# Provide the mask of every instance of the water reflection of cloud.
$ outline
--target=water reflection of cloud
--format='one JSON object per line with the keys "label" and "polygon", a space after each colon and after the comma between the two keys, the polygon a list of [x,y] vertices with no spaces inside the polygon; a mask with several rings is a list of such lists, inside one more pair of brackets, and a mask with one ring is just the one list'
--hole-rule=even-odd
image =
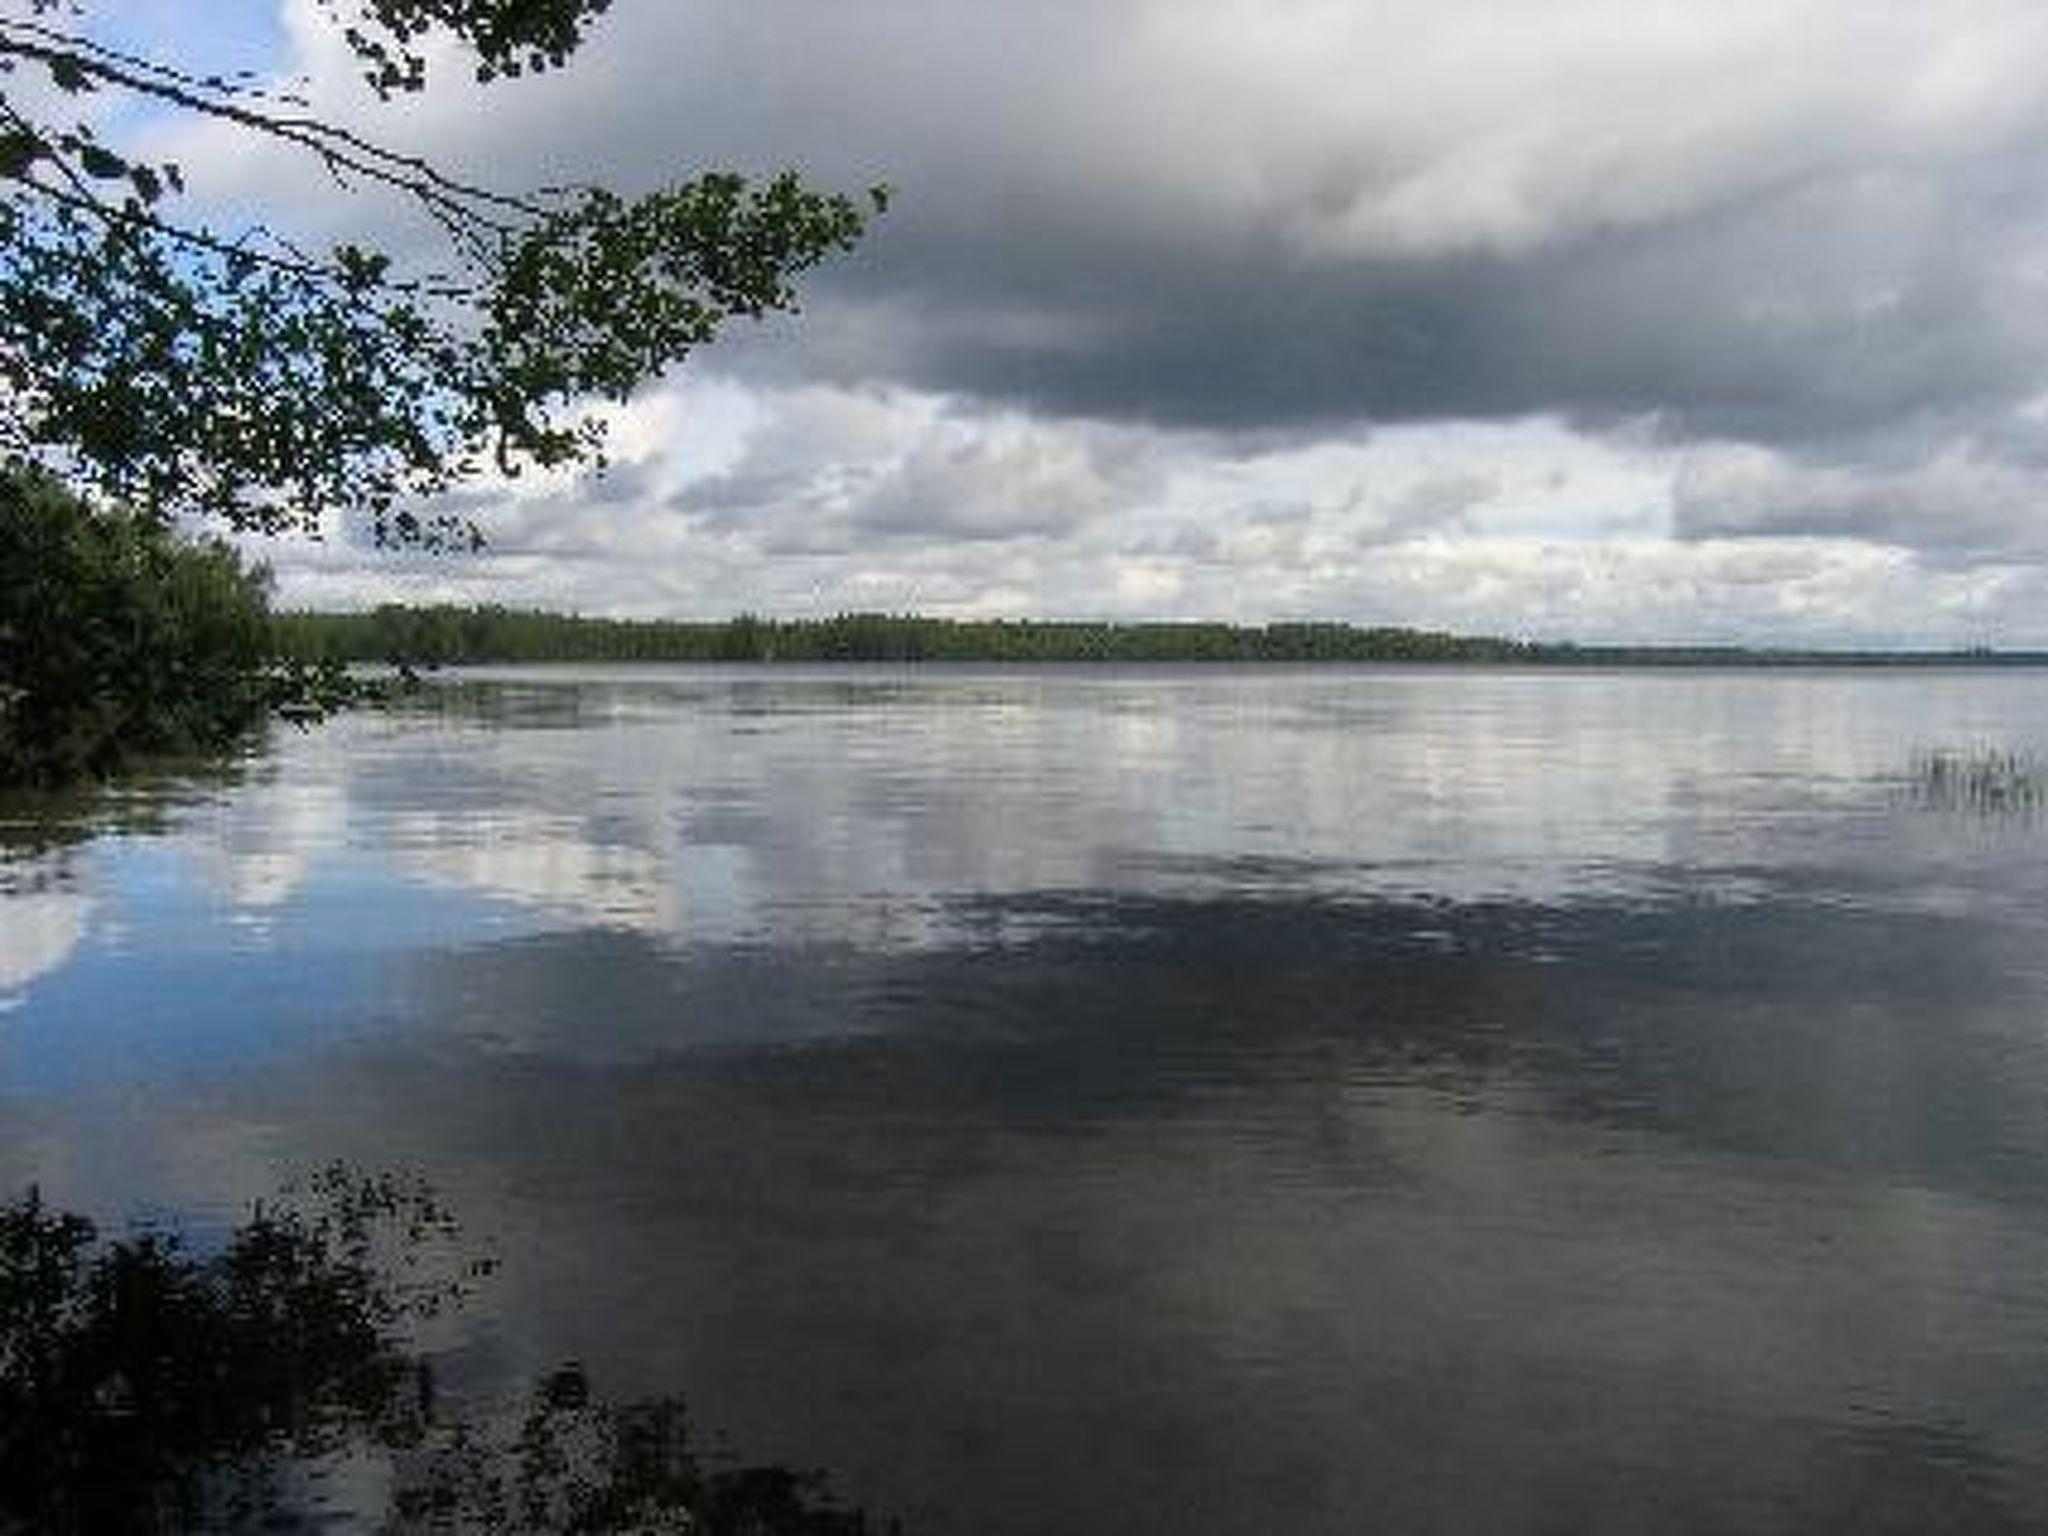
{"label": "water reflection of cloud", "polygon": [[[1377,900],[1767,899],[1816,873],[1837,899],[1895,910],[1961,910],[1990,869],[2038,885],[2015,850],[1969,848],[1898,816],[1892,785],[1901,743],[1987,711],[1967,678],[1932,694],[1885,676],[1195,669],[914,672],[651,670],[466,683],[420,715],[346,718],[309,735],[288,735],[242,786],[181,814],[171,840],[195,858],[241,921],[262,924],[302,895],[316,865],[328,859],[358,884],[394,873],[515,903],[547,923],[631,930],[683,945],[771,942],[915,949],[989,943],[991,913],[1013,897],[1079,895]],[[1012,902],[1005,922],[1039,925]]]}
{"label": "water reflection of cloud", "polygon": [[[1248,861],[1267,870],[1276,893],[1546,900],[1653,895],[1681,880],[1731,899],[1752,895],[1757,870],[1851,869],[1888,806],[1877,788],[1925,704],[1884,677],[1223,671],[772,675],[659,672],[553,687],[578,702],[579,731],[530,730],[487,709],[390,749],[348,783],[353,808],[415,869],[563,914],[697,942],[752,936],[922,944],[958,942],[944,914],[974,897],[1102,889],[1196,896],[1237,892]],[[546,681],[523,678],[516,697],[549,692]]]}
{"label": "water reflection of cloud", "polygon": [[742,850],[717,844],[655,848],[652,820],[625,823],[614,808],[601,841],[590,837],[584,822],[526,806],[510,806],[475,818],[459,812],[401,816],[392,822],[404,866],[425,876],[602,927],[633,929],[694,943],[728,942],[745,932],[747,870]]}
{"label": "water reflection of cloud", "polygon": [[302,886],[317,859],[346,845],[350,808],[346,786],[331,760],[322,766],[318,751],[294,754],[290,771],[277,773],[211,808],[211,813],[187,829],[211,875],[237,909],[257,915],[285,905]]}
{"label": "water reflection of cloud", "polygon": [[0,894],[0,1013],[18,1007],[28,986],[38,978],[63,967],[84,938],[95,904],[91,896],[70,890],[30,890]]}

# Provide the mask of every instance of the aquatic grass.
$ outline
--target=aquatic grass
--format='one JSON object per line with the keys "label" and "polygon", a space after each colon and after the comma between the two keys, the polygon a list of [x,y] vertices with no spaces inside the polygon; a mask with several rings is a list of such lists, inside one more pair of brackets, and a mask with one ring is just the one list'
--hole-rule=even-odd
{"label": "aquatic grass", "polygon": [[1987,745],[1967,748],[1928,748],[1916,755],[1908,780],[1913,801],[1925,808],[1992,816],[2032,816],[2048,808],[2048,757],[2031,750]]}

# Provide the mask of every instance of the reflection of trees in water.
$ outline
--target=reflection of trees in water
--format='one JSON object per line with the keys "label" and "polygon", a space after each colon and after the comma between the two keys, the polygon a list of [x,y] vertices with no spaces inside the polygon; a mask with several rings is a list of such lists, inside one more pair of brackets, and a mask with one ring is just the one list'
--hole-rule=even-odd
{"label": "reflection of trees in water", "polygon": [[[260,1207],[215,1251],[197,1255],[162,1231],[108,1242],[83,1218],[46,1207],[35,1193],[0,1209],[0,1535],[300,1528],[352,1513],[387,1531],[792,1533],[796,1536],[848,1536],[868,1529],[862,1514],[835,1506],[818,1476],[775,1466],[707,1468],[695,1453],[680,1398],[606,1403],[573,1364],[544,1377],[523,1406],[466,1418],[438,1403],[429,1363],[406,1345],[407,1333],[463,1298],[491,1263],[464,1257],[455,1225],[424,1188],[335,1168],[276,1206]],[[335,1493],[346,1482],[377,1493]]]}
{"label": "reflection of trees in water", "polygon": [[37,865],[89,841],[104,837],[153,837],[173,829],[181,812],[249,782],[250,770],[263,751],[259,739],[242,755],[219,754],[202,758],[155,760],[111,783],[85,782],[52,789],[0,788],[0,892],[36,872]]}

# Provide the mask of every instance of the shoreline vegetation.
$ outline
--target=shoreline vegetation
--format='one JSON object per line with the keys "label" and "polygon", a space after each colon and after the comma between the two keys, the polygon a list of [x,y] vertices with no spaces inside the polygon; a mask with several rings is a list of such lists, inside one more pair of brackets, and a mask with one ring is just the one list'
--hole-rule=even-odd
{"label": "shoreline vegetation", "polygon": [[273,714],[306,721],[388,691],[382,685],[346,677],[339,666],[281,657],[270,604],[270,574],[219,540],[186,537],[155,517],[89,503],[46,475],[0,469],[0,790],[53,790],[128,774],[149,765],[216,761],[231,753]]}
{"label": "shoreline vegetation", "polygon": [[722,621],[602,618],[499,606],[387,605],[363,612],[280,612],[273,619],[279,652],[304,664],[396,663],[412,666],[547,662],[718,662],[751,663],[863,662],[1092,663],[1106,662],[1373,663],[1663,667],[1780,666],[1784,667],[2048,666],[2048,651],[1998,651],[1987,647],[1890,651],[1695,645],[1580,645],[1329,622],[1288,622],[1264,624],[936,618],[908,614],[848,613],[827,618],[779,619],[745,615]]}
{"label": "shoreline vegetation", "polygon": [[50,786],[111,775],[142,759],[215,756],[244,736],[272,702],[271,656],[274,646],[267,576],[220,542],[185,539],[154,518],[90,506],[45,476],[0,474],[0,783]]}

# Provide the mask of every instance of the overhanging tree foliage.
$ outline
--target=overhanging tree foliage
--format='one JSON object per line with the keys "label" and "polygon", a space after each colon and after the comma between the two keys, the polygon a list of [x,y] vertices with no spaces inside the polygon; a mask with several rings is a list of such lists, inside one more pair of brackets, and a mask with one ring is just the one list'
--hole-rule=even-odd
{"label": "overhanging tree foliage", "polygon": [[[591,405],[621,399],[714,337],[725,320],[794,309],[796,276],[857,240],[885,191],[854,197],[810,189],[792,172],[761,181],[716,171],[634,198],[584,184],[515,195],[468,183],[415,156],[390,150],[254,81],[134,54],[91,36],[79,0],[0,0],[0,460],[56,473],[78,488],[160,517],[203,514],[239,530],[315,531],[330,511],[364,516],[379,542],[444,547],[478,541],[468,522],[419,516],[411,507],[480,473],[602,461],[602,426]],[[229,230],[183,214],[184,170],[103,142],[90,120],[94,100],[117,94],[297,151],[344,190],[387,194],[428,216],[446,237],[446,261],[435,270],[401,270],[388,255],[359,244],[312,252],[267,229]],[[465,44],[484,82],[552,68],[566,62],[611,0],[323,0],[379,98],[426,88],[428,45],[437,37]]]}

